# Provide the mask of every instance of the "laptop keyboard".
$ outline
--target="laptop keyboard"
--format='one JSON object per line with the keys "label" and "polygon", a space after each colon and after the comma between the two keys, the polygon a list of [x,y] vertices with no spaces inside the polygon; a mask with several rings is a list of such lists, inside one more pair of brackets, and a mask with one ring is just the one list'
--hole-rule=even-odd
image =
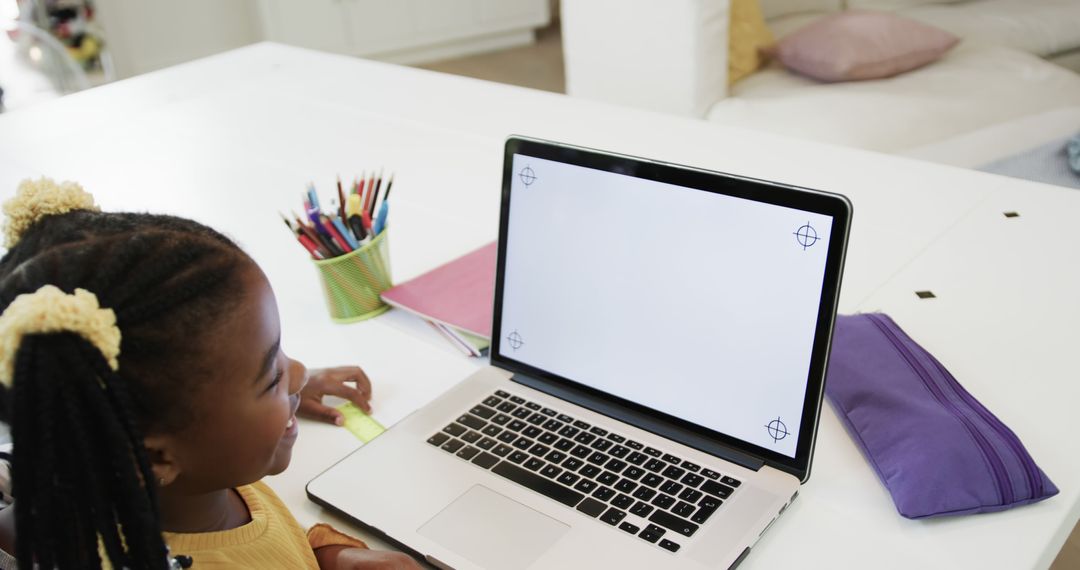
{"label": "laptop keyboard", "polygon": [[476,405],[427,440],[432,445],[483,468],[669,551],[677,552],[683,543],[697,532],[742,483],[738,480],[575,418],[555,410],[499,390]]}

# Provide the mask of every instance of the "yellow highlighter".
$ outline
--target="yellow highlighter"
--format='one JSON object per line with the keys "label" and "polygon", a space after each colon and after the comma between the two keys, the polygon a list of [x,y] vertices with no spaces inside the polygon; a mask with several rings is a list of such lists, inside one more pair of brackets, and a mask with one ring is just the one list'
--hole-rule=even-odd
{"label": "yellow highlighter", "polygon": [[343,427],[347,429],[362,442],[367,443],[385,431],[385,428],[374,419],[369,416],[351,402],[347,402],[336,407],[343,415],[344,421]]}
{"label": "yellow highlighter", "polygon": [[361,197],[357,194],[351,194],[346,200],[346,218],[350,217],[353,215],[360,215],[361,211]]}

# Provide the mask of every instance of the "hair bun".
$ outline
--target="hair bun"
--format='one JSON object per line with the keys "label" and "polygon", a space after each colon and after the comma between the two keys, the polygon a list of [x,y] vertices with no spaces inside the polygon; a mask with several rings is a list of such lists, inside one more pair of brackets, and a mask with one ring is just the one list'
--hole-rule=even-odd
{"label": "hair bun", "polygon": [[52,285],[44,285],[35,292],[18,295],[0,315],[0,383],[11,387],[16,356],[23,337],[28,334],[43,334],[61,332],[71,332],[79,335],[99,349],[113,371],[117,369],[121,338],[114,311],[100,306],[96,295],[83,289],[76,289],[71,295]]}
{"label": "hair bun", "polygon": [[3,211],[6,217],[3,229],[6,248],[13,248],[25,231],[46,216],[62,214],[77,210],[101,211],[95,203],[93,196],[87,192],[76,182],[66,181],[59,183],[45,177],[35,180],[27,179],[19,184],[16,196],[3,203]]}

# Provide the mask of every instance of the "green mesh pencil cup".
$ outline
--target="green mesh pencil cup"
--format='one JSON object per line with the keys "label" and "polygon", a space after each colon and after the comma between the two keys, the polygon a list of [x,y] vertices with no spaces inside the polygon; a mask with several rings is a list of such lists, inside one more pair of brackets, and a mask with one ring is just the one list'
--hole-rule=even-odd
{"label": "green mesh pencil cup", "polygon": [[387,233],[385,229],[370,241],[355,250],[339,256],[327,259],[312,260],[319,272],[331,318],[336,323],[349,323],[361,321],[377,316],[391,308],[381,300],[380,294],[392,286]]}

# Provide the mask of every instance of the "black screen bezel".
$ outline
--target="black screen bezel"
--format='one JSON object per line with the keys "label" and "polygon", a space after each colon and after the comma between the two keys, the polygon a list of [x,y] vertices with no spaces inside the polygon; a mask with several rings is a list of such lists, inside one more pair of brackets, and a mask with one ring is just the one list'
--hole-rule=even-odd
{"label": "black screen bezel", "polygon": [[[505,143],[499,230],[499,241],[492,331],[491,364],[535,379],[577,391],[650,417],[658,422],[687,430],[707,439],[762,459],[764,463],[795,475],[803,482],[808,478],[821,407],[827,363],[851,218],[851,204],[844,196],[716,172],[512,135]],[[501,324],[506,250],[513,171],[513,156],[519,154],[741,198],[799,209],[829,216],[833,219],[808,378],[799,440],[793,458],[689,422],[515,360],[501,353]]]}

